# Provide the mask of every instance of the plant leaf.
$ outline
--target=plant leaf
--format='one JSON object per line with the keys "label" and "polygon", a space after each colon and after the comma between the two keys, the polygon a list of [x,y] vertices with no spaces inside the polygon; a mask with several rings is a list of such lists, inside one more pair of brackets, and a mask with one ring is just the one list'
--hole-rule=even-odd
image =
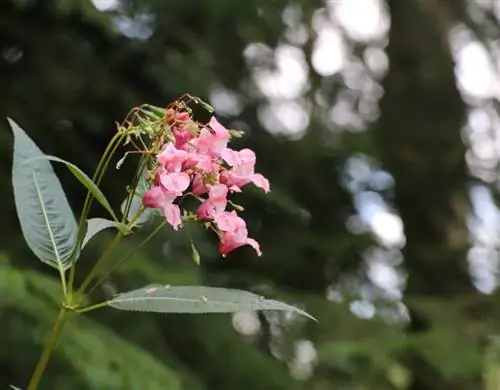
{"label": "plant leaf", "polygon": [[266,299],[250,292],[220,288],[197,286],[185,286],[173,287],[154,284],[140,289],[117,295],[106,303],[110,306],[120,310],[166,313],[224,313],[251,310],[270,310],[291,311],[315,320],[311,315],[297,308],[278,301]]}
{"label": "plant leaf", "polygon": [[86,233],[82,242],[82,248],[84,248],[89,241],[96,235],[103,230],[113,227],[119,229],[126,229],[126,226],[118,222],[109,220],[102,218],[92,218],[87,220],[87,229]]}
{"label": "plant leaf", "polygon": [[21,389],[12,385],[8,386],[13,390],[21,390]]}
{"label": "plant leaf", "polygon": [[65,165],[75,177],[78,180],[87,188],[94,197],[109,213],[115,221],[119,221],[111,206],[105,196],[96,184],[92,180],[89,176],[88,176],[79,168],[75,165],[63,159],[54,156],[46,155],[41,156],[33,158],[31,159],[44,158],[48,160],[61,163]]}
{"label": "plant leaf", "polygon": [[[12,119],[7,118],[14,134],[14,146],[12,175],[15,203],[23,234],[28,245],[35,255],[42,261],[63,271],[70,266],[72,254],[77,242],[77,224],[61,184],[54,171],[52,166],[43,153],[29,137]],[[33,158],[41,158],[35,162]]]}

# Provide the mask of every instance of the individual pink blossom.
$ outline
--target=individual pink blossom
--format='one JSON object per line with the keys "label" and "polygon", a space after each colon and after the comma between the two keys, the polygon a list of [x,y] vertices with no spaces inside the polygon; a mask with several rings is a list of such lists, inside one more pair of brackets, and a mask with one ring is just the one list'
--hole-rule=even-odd
{"label": "individual pink blossom", "polygon": [[211,187],[209,191],[209,198],[204,202],[200,205],[196,213],[199,220],[209,220],[214,219],[220,214],[224,211],[227,205],[227,198],[228,189],[225,185],[221,184],[216,184]]}
{"label": "individual pink blossom", "polygon": [[173,135],[175,140],[175,147],[180,150],[184,148],[187,143],[192,139],[194,138],[194,134],[193,134],[189,131],[185,129],[177,129],[173,131]]}
{"label": "individual pink blossom", "polygon": [[219,157],[225,148],[226,148],[230,138],[230,133],[224,126],[220,124],[214,116],[212,116],[209,122],[209,126],[214,132],[212,150],[214,156]]}
{"label": "individual pink blossom", "polygon": [[269,181],[262,175],[254,172],[256,159],[255,153],[249,149],[244,149],[237,151],[227,148],[222,152],[222,157],[232,168],[224,173],[224,179],[226,183],[233,191],[237,191],[247,184],[253,182],[258,187],[264,190],[266,193],[270,191]]}
{"label": "individual pink blossom", "polygon": [[245,221],[237,215],[235,211],[223,212],[216,216],[215,220],[218,227],[222,232],[222,235],[219,247],[220,252],[224,256],[243,245],[251,245],[260,257],[262,254],[260,246],[256,240],[248,237],[248,233]]}
{"label": "individual pink blossom", "polygon": [[161,184],[168,192],[176,194],[176,196],[180,196],[189,186],[190,182],[190,178],[188,174],[184,172],[176,172],[170,173],[164,172],[159,174],[159,180]]}
{"label": "individual pink blossom", "polygon": [[156,208],[162,209],[162,210],[167,221],[174,229],[174,230],[178,230],[181,223],[181,217],[180,210],[178,205],[171,203],[176,199],[177,195],[168,191],[164,188],[160,186],[155,186],[146,191],[143,197],[142,202],[145,207]]}
{"label": "individual pink blossom", "polygon": [[167,143],[161,152],[157,156],[158,160],[168,172],[179,172],[182,168],[183,163],[188,159],[188,154],[186,151],[177,149],[172,143]]}
{"label": "individual pink blossom", "polygon": [[208,192],[209,189],[207,185],[205,184],[203,174],[199,173],[198,173],[196,174],[195,174],[193,179],[192,182],[192,190],[194,194],[198,196],[203,195],[203,194]]}
{"label": "individual pink blossom", "polygon": [[209,172],[215,169],[219,169],[217,165],[213,163],[213,159],[210,156],[201,154],[200,154],[196,152],[191,154],[190,159],[194,162],[194,166],[199,169],[204,171]]}
{"label": "individual pink blossom", "polygon": [[206,127],[201,129],[198,140],[198,153],[208,155],[215,158],[218,158],[226,148],[230,138],[230,134],[228,130],[218,122],[216,118],[212,117],[209,123],[209,125],[213,132]]}

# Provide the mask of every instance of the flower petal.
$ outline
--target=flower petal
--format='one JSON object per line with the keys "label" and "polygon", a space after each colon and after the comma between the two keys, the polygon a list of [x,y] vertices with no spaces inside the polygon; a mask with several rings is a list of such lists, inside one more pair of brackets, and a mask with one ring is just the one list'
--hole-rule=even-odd
{"label": "flower petal", "polygon": [[266,193],[270,191],[270,185],[268,179],[266,179],[263,175],[256,173],[258,174],[253,174],[251,177],[252,182],[258,187],[264,190]]}
{"label": "flower petal", "polygon": [[160,175],[160,181],[162,186],[169,191],[178,195],[180,195],[188,188],[190,183],[190,179],[188,174],[183,172],[177,173],[164,173]]}
{"label": "flower petal", "polygon": [[181,217],[180,210],[178,206],[174,204],[166,204],[163,209],[164,215],[168,223],[172,226],[174,230],[178,230],[179,227],[181,223]]}

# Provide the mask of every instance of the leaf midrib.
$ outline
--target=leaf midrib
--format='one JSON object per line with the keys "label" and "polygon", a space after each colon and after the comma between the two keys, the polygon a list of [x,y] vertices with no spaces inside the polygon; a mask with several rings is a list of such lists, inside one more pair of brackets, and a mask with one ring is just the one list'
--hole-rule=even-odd
{"label": "leaf midrib", "polygon": [[41,208],[49,235],[51,243],[53,247],[54,252],[58,266],[60,272],[64,272],[64,267],[62,261],[60,257],[58,248],[54,238],[51,226],[45,206],[43,196],[39,187],[36,176],[36,172],[33,169],[29,168],[32,174],[34,184],[36,189],[37,195]]}
{"label": "leaf midrib", "polygon": [[207,302],[204,302],[201,297],[199,299],[191,298],[185,298],[163,297],[139,297],[137,298],[122,298],[124,299],[116,298],[109,301],[109,303],[124,302],[140,301],[155,300],[172,300],[186,302],[194,302],[199,303],[204,305],[215,304],[230,304],[237,305],[252,304],[256,304],[259,302],[249,303],[251,302],[246,303],[230,301],[217,301],[207,300]]}

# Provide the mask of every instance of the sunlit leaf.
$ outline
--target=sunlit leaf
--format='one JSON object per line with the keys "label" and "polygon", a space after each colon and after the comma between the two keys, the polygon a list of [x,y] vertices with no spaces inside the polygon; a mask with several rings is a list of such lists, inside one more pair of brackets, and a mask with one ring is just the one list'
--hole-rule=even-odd
{"label": "sunlit leaf", "polygon": [[108,305],[120,310],[166,313],[223,313],[253,310],[271,310],[290,311],[314,319],[311,315],[297,308],[278,301],[266,299],[250,292],[220,288],[197,286],[185,286],[173,287],[154,284],[140,289],[121,294],[108,301]]}
{"label": "sunlit leaf", "polygon": [[7,118],[14,134],[14,150],[13,157],[12,178],[16,208],[23,234],[28,245],[33,252],[41,261],[57,268],[62,271],[70,266],[71,259],[77,240],[77,224],[61,184],[54,171],[52,166],[43,153],[22,129],[13,120]]}

